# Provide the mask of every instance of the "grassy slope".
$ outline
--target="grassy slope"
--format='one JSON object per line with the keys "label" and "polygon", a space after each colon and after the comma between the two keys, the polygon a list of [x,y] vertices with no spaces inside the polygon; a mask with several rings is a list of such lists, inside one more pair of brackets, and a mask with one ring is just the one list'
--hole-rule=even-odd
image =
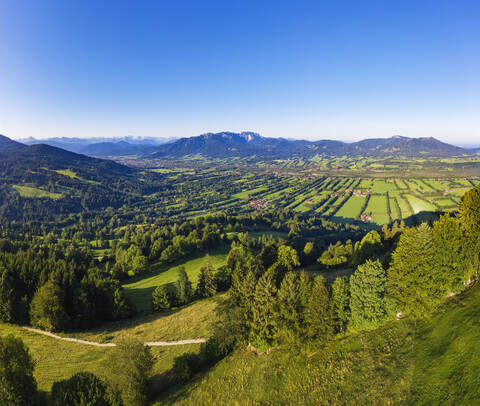
{"label": "grassy slope", "polygon": [[[169,341],[193,338],[208,337],[210,333],[210,326],[215,317],[214,312],[217,301],[222,299],[222,295],[213,298],[197,301],[182,309],[164,314],[155,314],[140,318],[109,324],[98,330],[80,334],[72,334],[68,336],[101,342],[110,341],[114,342],[124,339],[136,339],[143,342],[148,341]],[[35,373],[39,388],[43,391],[49,391],[53,382],[68,378],[77,372],[88,371],[103,376],[108,355],[111,349],[107,347],[99,348],[87,345],[62,341],[27,331],[17,326],[0,323],[0,335],[12,334],[23,339],[36,362]],[[154,369],[154,374],[160,374],[171,368],[175,357],[185,352],[197,351],[201,348],[199,344],[164,347],[153,347],[152,351],[156,358]]]}
{"label": "grassy slope", "polygon": [[49,192],[42,189],[37,188],[28,186],[20,185],[13,185],[14,189],[19,192],[20,196],[28,198],[50,198],[55,200],[63,197],[62,194]]}
{"label": "grassy slope", "polygon": [[[125,293],[128,298],[133,302],[139,312],[144,313],[152,312],[151,305],[151,296],[154,290],[157,286],[174,283],[178,278],[178,270],[180,266],[184,266],[188,276],[195,286],[200,272],[200,268],[204,265],[205,254],[174,266],[168,265],[169,266],[154,265],[149,275],[141,275],[135,282],[131,282],[124,285]],[[217,268],[224,264],[229,247],[225,246],[220,249],[213,251],[209,253],[212,266]]]}
{"label": "grassy slope", "polygon": [[274,399],[276,404],[367,404],[371,405],[400,404],[432,404],[465,405],[477,404],[480,397],[480,352],[477,347],[480,340],[480,287],[470,290],[465,299],[450,301],[441,312],[428,322],[414,324],[407,320],[392,322],[376,331],[360,333],[336,341],[324,350],[307,350],[295,356],[282,349],[277,349],[267,356],[257,356],[245,350],[239,350],[228,359],[223,360],[208,372],[198,375],[188,386],[177,388],[160,400],[157,404],[193,404],[197,405],[218,404],[271,404]]}

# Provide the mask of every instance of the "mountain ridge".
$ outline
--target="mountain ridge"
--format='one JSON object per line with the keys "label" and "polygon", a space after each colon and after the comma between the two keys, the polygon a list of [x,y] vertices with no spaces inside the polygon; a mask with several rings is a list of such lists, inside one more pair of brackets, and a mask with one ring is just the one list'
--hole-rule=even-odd
{"label": "mountain ridge", "polygon": [[460,147],[445,143],[432,137],[411,138],[397,135],[387,138],[372,138],[350,143],[334,140],[325,140],[313,141],[263,137],[257,133],[251,132],[221,132],[217,133],[207,133],[195,137],[183,138],[168,144],[158,146],[154,152],[145,155],[145,157],[156,158],[173,157],[178,158],[186,156],[199,155],[212,158],[245,157],[254,157],[272,159],[277,159],[293,157],[308,158],[318,155],[341,156],[346,155],[387,156],[394,155],[410,157],[449,157],[476,154],[475,150]]}

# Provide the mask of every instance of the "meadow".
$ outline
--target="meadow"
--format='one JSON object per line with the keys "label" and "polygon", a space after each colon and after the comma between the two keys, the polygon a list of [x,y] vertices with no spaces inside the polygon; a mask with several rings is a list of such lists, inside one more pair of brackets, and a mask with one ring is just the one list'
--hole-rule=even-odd
{"label": "meadow", "polygon": [[[143,274],[129,279],[128,283],[123,285],[126,295],[133,303],[139,313],[147,313],[152,312],[151,299],[152,293],[157,286],[174,284],[178,278],[178,269],[183,266],[194,287],[196,286],[201,267],[204,266],[206,253],[197,257],[171,265],[167,265],[153,264],[149,269],[148,274]],[[208,253],[212,266],[216,269],[225,264],[226,256],[229,248],[226,246]]]}

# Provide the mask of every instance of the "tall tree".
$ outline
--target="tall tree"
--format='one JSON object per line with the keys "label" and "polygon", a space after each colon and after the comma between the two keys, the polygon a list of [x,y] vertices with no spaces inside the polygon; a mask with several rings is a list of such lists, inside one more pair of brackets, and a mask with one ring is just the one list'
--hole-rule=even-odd
{"label": "tall tree", "polygon": [[388,292],[395,300],[399,311],[405,314],[410,314],[414,317],[421,317],[428,316],[441,302],[445,294],[445,288],[442,283],[442,276],[437,268],[436,251],[431,227],[424,223],[418,227],[405,230],[401,236],[397,247],[393,253],[391,265],[388,271]]}
{"label": "tall tree", "polygon": [[273,273],[267,271],[260,278],[256,286],[253,299],[254,303],[252,316],[252,326],[250,336],[251,340],[258,345],[264,346],[273,343],[275,323],[274,319],[275,313],[274,309],[275,301],[276,289],[272,274]]}
{"label": "tall tree", "polygon": [[350,285],[348,279],[345,277],[337,277],[332,285],[332,299],[333,305],[340,329],[343,331],[350,317]]}
{"label": "tall tree", "polygon": [[325,282],[323,277],[316,277],[313,283],[312,289],[305,310],[305,320],[307,328],[307,338],[323,341],[330,339],[334,335],[335,320],[333,308]]}
{"label": "tall tree", "polygon": [[248,271],[245,276],[238,268],[233,272],[232,279],[232,285],[227,294],[227,298],[219,304],[216,310],[218,321],[215,327],[215,334],[224,350],[231,349],[233,346],[246,344],[248,341],[253,321],[254,297],[257,280],[252,271]]}
{"label": "tall tree", "polygon": [[203,266],[200,270],[200,274],[198,282],[197,289],[198,294],[202,297],[211,297],[216,293],[216,289],[214,272],[209,255],[207,254],[205,257],[205,261]]}
{"label": "tall tree", "polygon": [[354,328],[359,330],[375,328],[384,322],[387,316],[387,305],[385,296],[386,292],[386,274],[379,260],[372,261],[368,260],[362,265],[360,265],[350,279],[350,287],[351,297],[350,302],[351,314],[351,318]]}
{"label": "tall tree", "polygon": [[478,274],[480,271],[480,186],[477,187],[466,192],[460,201],[458,217],[460,225],[464,234],[464,251],[467,262],[468,270],[469,274]]}
{"label": "tall tree", "polygon": [[308,276],[303,271],[299,274],[292,272],[288,272],[284,278],[277,293],[277,299],[275,309],[276,338],[280,341],[291,343],[297,343],[303,338],[305,331],[304,311],[310,294],[311,287],[311,283]]}
{"label": "tall tree", "polygon": [[191,281],[189,279],[184,266],[181,266],[178,271],[178,279],[176,283],[177,297],[179,304],[184,304],[189,302],[193,294]]}
{"label": "tall tree", "polygon": [[465,245],[465,240],[459,222],[448,215],[443,215],[438,221],[434,222],[432,229],[433,244],[435,252],[434,258],[435,262],[434,268],[440,284],[443,288],[443,294],[447,295],[450,293],[458,293],[464,289],[464,282],[474,275],[466,259]]}

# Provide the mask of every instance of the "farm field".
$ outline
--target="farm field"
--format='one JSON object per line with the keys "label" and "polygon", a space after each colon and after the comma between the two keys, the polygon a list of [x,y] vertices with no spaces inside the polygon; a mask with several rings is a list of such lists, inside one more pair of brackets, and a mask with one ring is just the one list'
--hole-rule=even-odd
{"label": "farm field", "polygon": [[[434,212],[454,210],[463,194],[479,182],[479,177],[463,177],[452,174],[447,177],[388,177],[389,171],[381,165],[376,167],[376,177],[364,176],[358,166],[367,163],[374,165],[374,162],[359,160],[355,176],[345,176],[329,174],[315,174],[310,165],[304,162],[279,161],[274,164],[265,162],[249,168],[249,171],[227,169],[217,172],[209,168],[197,168],[195,173],[173,168],[158,172],[176,187],[192,187],[192,193],[183,192],[188,199],[181,194],[174,194],[163,199],[162,210],[166,210],[169,217],[194,217],[223,212],[230,215],[246,212],[267,210],[271,208],[284,208],[308,215],[314,213],[337,221],[348,222],[366,221],[381,225],[402,219],[407,219],[423,211]],[[318,160],[324,165],[333,168],[345,161],[342,157],[334,160]],[[420,164],[416,162],[405,166],[410,169]],[[360,218],[361,213],[367,215]]]}

